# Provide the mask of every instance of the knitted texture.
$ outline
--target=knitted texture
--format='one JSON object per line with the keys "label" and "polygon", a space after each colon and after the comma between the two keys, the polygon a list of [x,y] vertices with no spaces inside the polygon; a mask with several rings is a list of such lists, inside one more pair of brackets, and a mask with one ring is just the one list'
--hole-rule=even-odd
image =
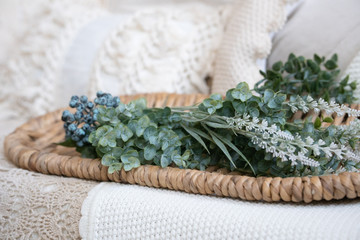
{"label": "knitted texture", "polygon": [[270,0],[266,1],[258,0],[241,0],[235,5],[224,36],[215,64],[215,73],[211,92],[224,94],[226,90],[234,87],[239,82],[244,81],[248,83],[251,89],[257,81],[261,80],[261,76],[256,61],[267,57],[271,50],[271,42],[270,33],[278,31],[284,25],[286,17],[286,0]]}
{"label": "knitted texture", "polygon": [[108,36],[99,52],[94,64],[92,73],[90,95],[94,95],[97,90],[108,91],[117,94],[129,94],[151,92],[202,93],[208,93],[208,86],[204,78],[212,74],[213,68],[212,64],[223,34],[227,17],[226,6],[213,6],[194,2],[193,4],[177,5],[143,10],[139,10],[123,23],[122,23]]}
{"label": "knitted texture", "polygon": [[[0,239],[80,239],[78,224],[80,219],[80,209],[84,199],[87,195],[88,191],[98,183],[71,178],[67,178],[34,173],[25,170],[19,169],[5,158],[2,147],[0,149]],[[4,136],[21,123],[23,120],[15,121],[3,121],[0,127],[0,146],[4,146],[3,145]]]}
{"label": "knitted texture", "polygon": [[43,4],[43,0],[23,1],[25,0],[2,0],[0,3],[0,47],[0,65],[4,64],[8,60],[8,56],[17,48],[18,39],[21,38],[28,29],[28,26],[32,24],[39,14],[39,9],[41,13],[41,5]]}
{"label": "knitted texture", "polygon": [[[80,211],[83,201],[92,187],[98,183],[94,182],[71,178],[67,178],[36,173],[25,170],[19,169],[5,158],[2,147],[0,149],[0,239],[80,239],[78,224],[80,220]],[[4,134],[5,135],[21,122],[17,121],[3,121],[0,127],[0,146],[4,146],[3,145]]]}
{"label": "knitted texture", "polygon": [[18,117],[27,118],[53,110],[58,83],[60,80],[64,57],[67,49],[76,33],[81,27],[92,19],[101,14],[100,4],[96,4],[97,1],[81,1],[75,5],[73,1],[67,0],[65,1],[44,1],[39,14],[35,23],[36,27],[30,26],[23,38],[16,52],[14,52],[7,63],[0,67],[0,78],[2,85],[0,89],[0,109],[11,109],[8,115],[2,114],[1,118],[5,118]]}
{"label": "knitted texture", "polygon": [[360,103],[360,51],[359,51],[345,71],[341,79],[342,79],[347,75],[349,75],[349,81],[351,82],[355,81],[357,84],[357,88],[354,92],[354,95],[357,99],[356,103]]}
{"label": "knitted texture", "polygon": [[342,239],[360,239],[360,230],[357,224],[360,220],[360,200],[351,201],[349,200],[331,203],[324,202],[304,205],[300,204],[271,204],[259,202],[255,203],[207,196],[194,195],[172,191],[112,183],[101,183],[91,190],[82,207],[80,225],[80,234],[83,239],[226,239]]}
{"label": "knitted texture", "polygon": [[227,2],[214,3],[199,1],[175,4],[164,6],[158,5],[120,14],[110,13],[99,0],[66,1],[43,1],[40,10],[37,10],[36,19],[28,27],[9,57],[7,62],[0,66],[0,80],[2,84],[0,91],[0,109],[7,109],[6,114],[1,114],[0,119],[28,118],[40,115],[66,105],[70,95],[79,94],[87,94],[93,96],[97,90],[107,91],[115,95],[145,92],[175,92],[179,93],[208,92],[207,77],[212,75],[215,55],[223,34],[231,4]]}
{"label": "knitted texture", "polygon": [[96,182],[86,181],[77,179],[52,176],[30,172],[25,170],[15,168],[8,171],[0,171],[0,239],[79,239],[78,223],[80,219],[80,212],[81,206],[89,190],[96,185]]}

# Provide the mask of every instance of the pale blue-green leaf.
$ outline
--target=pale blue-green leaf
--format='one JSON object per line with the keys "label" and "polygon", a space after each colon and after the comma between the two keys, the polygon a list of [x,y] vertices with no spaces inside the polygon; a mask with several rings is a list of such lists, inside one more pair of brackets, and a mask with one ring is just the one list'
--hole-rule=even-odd
{"label": "pale blue-green leaf", "polygon": [[138,158],[136,157],[129,157],[129,161],[133,168],[136,168],[140,166],[140,162]]}
{"label": "pale blue-green leaf", "polygon": [[265,103],[268,103],[270,100],[275,94],[275,92],[274,91],[270,89],[266,89],[264,93],[264,99]]}
{"label": "pale blue-green leaf", "polygon": [[108,141],[108,146],[112,148],[116,147],[116,140],[114,139],[112,139]]}
{"label": "pale blue-green leaf", "polygon": [[259,110],[255,108],[250,108],[249,111],[250,116],[253,118],[254,118],[259,116]]}
{"label": "pale blue-green leaf", "polygon": [[112,148],[108,146],[102,147],[104,146],[97,146],[97,150],[98,150],[103,153],[110,153],[112,149]]}
{"label": "pale blue-green leaf", "polygon": [[170,146],[170,144],[168,140],[164,140],[163,142],[162,140],[162,145],[161,149],[164,151],[166,149]]}
{"label": "pale blue-green leaf", "polygon": [[102,126],[97,129],[95,135],[96,133],[96,138],[99,138],[103,136],[114,128],[111,127],[106,125],[104,126]]}
{"label": "pale blue-green leaf", "polygon": [[123,129],[121,131],[121,137],[124,142],[127,142],[133,135],[133,133],[130,128],[125,125],[124,125]]}
{"label": "pale blue-green leaf", "polygon": [[214,105],[213,106],[217,109],[219,109],[223,107],[223,105],[222,101],[218,101],[214,102]]}
{"label": "pale blue-green leaf", "polygon": [[178,166],[183,166],[183,164],[182,157],[178,154],[173,154],[171,158],[174,163]]}
{"label": "pale blue-green leaf", "polygon": [[111,165],[110,165],[108,169],[108,172],[111,174],[115,172],[116,171],[120,171],[122,169],[123,165],[122,163],[115,163]]}
{"label": "pale blue-green leaf", "polygon": [[209,107],[207,110],[209,114],[214,114],[216,112],[216,108],[214,107]]}
{"label": "pale blue-green leaf", "polygon": [[236,100],[231,102],[233,103],[232,104],[234,108],[238,113],[243,114],[245,113],[246,104],[240,101]]}
{"label": "pale blue-green leaf", "polygon": [[138,152],[135,150],[126,150],[122,156],[121,154],[121,161],[124,163],[128,164],[130,163],[130,159],[128,158],[133,157],[137,158],[138,156]]}
{"label": "pale blue-green leaf", "polygon": [[281,105],[286,99],[286,95],[284,94],[278,93],[275,98],[275,102],[279,105]]}
{"label": "pale blue-green leaf", "polygon": [[158,133],[156,128],[153,126],[149,126],[151,127],[146,128],[143,135],[144,135],[144,139],[150,142],[150,138],[155,136],[156,138],[158,134]]}
{"label": "pale blue-green leaf", "polygon": [[130,164],[124,164],[124,169],[125,171],[129,171],[134,167]]}
{"label": "pale blue-green leaf", "polygon": [[239,89],[240,89],[244,88],[248,90],[249,90],[249,85],[245,82],[241,82],[235,87]]}
{"label": "pale blue-green leaf", "polygon": [[161,162],[161,167],[164,168],[168,166],[171,162],[171,161],[170,157],[167,156],[163,154],[161,157],[160,164]]}
{"label": "pale blue-green leaf", "polygon": [[144,109],[146,108],[147,103],[145,98],[140,98],[138,99],[134,101],[133,101],[136,107],[143,110]]}
{"label": "pale blue-green leaf", "polygon": [[112,147],[111,154],[111,155],[115,157],[116,159],[120,159],[120,158],[123,153],[123,149],[120,147],[114,147],[113,149]]}
{"label": "pale blue-green leaf", "polygon": [[100,116],[100,120],[104,122],[106,122],[110,121],[110,118],[107,116]]}
{"label": "pale blue-green leaf", "polygon": [[115,157],[110,154],[106,154],[102,157],[101,161],[102,165],[109,166],[114,163],[118,162],[118,161]]}
{"label": "pale blue-green leaf", "polygon": [[204,106],[208,108],[212,106],[211,101],[212,103],[212,99],[208,99],[210,98],[206,99],[203,101]]}
{"label": "pale blue-green leaf", "polygon": [[113,126],[119,123],[120,121],[117,117],[113,117],[110,121],[111,125],[113,125]]}
{"label": "pale blue-green leaf", "polygon": [[106,107],[102,106],[98,106],[97,108],[99,112],[99,114],[104,115],[102,114],[106,114],[106,109],[107,111]]}
{"label": "pale blue-green leaf", "polygon": [[122,113],[125,111],[125,104],[121,103],[120,102],[118,106],[115,110],[117,114]]}
{"label": "pale blue-green leaf", "polygon": [[212,99],[217,100],[222,100],[222,96],[219,94],[213,94],[209,97]]}
{"label": "pale blue-green leaf", "polygon": [[276,103],[275,99],[270,99],[270,100],[267,105],[268,105],[269,108],[274,109],[280,106]]}
{"label": "pale blue-green leaf", "polygon": [[189,150],[187,150],[183,153],[182,158],[185,162],[186,161],[190,158],[191,154],[191,151]]}
{"label": "pale blue-green leaf", "polygon": [[148,142],[142,138],[135,138],[134,141],[136,147],[140,149],[144,149],[148,144]]}
{"label": "pale blue-green leaf", "polygon": [[240,100],[244,102],[245,102],[252,97],[252,94],[249,90],[248,92],[244,92],[240,97]]}
{"label": "pale blue-green leaf", "polygon": [[108,146],[109,139],[108,141],[108,139],[105,135],[104,137],[101,137],[98,144],[101,146],[105,147]]}
{"label": "pale blue-green leaf", "polygon": [[142,136],[145,130],[146,129],[138,125],[138,127],[136,129],[136,134],[138,137]]}
{"label": "pale blue-green leaf", "polygon": [[233,89],[231,92],[231,96],[235,99],[240,99],[241,94],[241,90],[239,89]]}
{"label": "pale blue-green leaf", "polygon": [[151,160],[155,157],[156,153],[156,147],[153,145],[149,145],[145,147],[144,150],[144,158],[147,160]]}
{"label": "pale blue-green leaf", "polygon": [[180,114],[176,113],[169,116],[169,121],[174,123],[181,122],[182,118],[181,118]]}
{"label": "pale blue-green leaf", "polygon": [[90,143],[96,143],[96,131],[94,131],[90,133],[88,140]]}
{"label": "pale blue-green leaf", "polygon": [[146,128],[149,126],[151,121],[147,115],[145,115],[141,117],[138,121],[138,125],[142,126],[141,127],[145,129]]}

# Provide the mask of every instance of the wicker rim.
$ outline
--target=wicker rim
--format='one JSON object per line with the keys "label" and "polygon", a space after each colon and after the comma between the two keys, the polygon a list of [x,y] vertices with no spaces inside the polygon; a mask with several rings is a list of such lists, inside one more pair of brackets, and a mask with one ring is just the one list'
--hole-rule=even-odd
{"label": "wicker rim", "polygon": [[[147,165],[141,166],[128,172],[122,171],[111,174],[107,172],[108,168],[102,165],[98,159],[88,159],[82,158],[72,149],[61,147],[53,143],[63,141],[64,135],[60,118],[63,108],[56,111],[31,120],[18,128],[4,139],[4,147],[6,156],[19,167],[41,173],[101,181],[110,181],[134,184],[159,188],[165,188],[199,194],[231,197],[246,200],[260,200],[268,202],[284,201],[289,202],[302,202],[308,203],[317,200],[328,200],[360,197],[360,173],[346,172],[336,175],[305,177],[291,177],[287,178],[275,177],[257,177],[242,176],[224,169],[208,168],[207,171],[187,170],[169,167],[165,168]],[[207,95],[149,94],[143,95],[123,96],[121,101],[126,102],[142,96],[147,97],[148,105],[153,107],[191,105],[199,102],[204,99]],[[340,124],[344,119],[336,118],[335,123]],[[346,118],[346,123],[350,122],[352,118]],[[354,109],[360,107],[353,104]]]}

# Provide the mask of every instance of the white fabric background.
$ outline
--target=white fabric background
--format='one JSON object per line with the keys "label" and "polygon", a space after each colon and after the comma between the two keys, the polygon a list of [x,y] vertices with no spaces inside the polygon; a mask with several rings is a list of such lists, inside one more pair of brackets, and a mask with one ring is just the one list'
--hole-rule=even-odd
{"label": "white fabric background", "polygon": [[[281,203],[271,204],[195,195],[179,192],[129,185],[110,183],[102,183],[91,190],[82,208],[83,216],[81,220],[80,233],[86,239],[136,239],[140,238],[165,239],[173,238],[186,239],[192,238],[201,239],[348,239],[360,239],[360,200],[350,200],[315,203],[309,205]],[[26,11],[31,4],[35,10],[38,2],[28,2],[20,9],[14,8],[14,3],[22,5],[20,1],[2,0],[0,4],[0,36],[5,36],[4,33],[16,29],[15,25],[21,26],[25,19],[31,19],[31,16],[38,14],[36,10],[27,14],[10,14],[20,11]],[[68,60],[68,65],[58,67],[71,82],[77,77],[87,79],[84,68],[80,69],[79,73],[68,73],[78,63],[70,62],[86,52],[86,46],[78,52],[70,47],[64,53],[65,59]],[[16,47],[14,40],[25,34],[27,28],[24,27],[5,37],[0,37],[1,50],[0,55],[0,64],[6,62],[7,57]],[[0,215],[3,226],[19,231],[20,227],[31,229],[29,226],[13,225],[7,223],[4,219],[5,214]],[[35,201],[42,196],[34,194],[30,199],[24,198],[24,203],[31,205],[31,201]],[[2,121],[1,126],[7,133],[10,129],[9,122]],[[117,2],[109,1],[110,6],[116,11]],[[75,41],[81,42],[81,36],[73,34]],[[37,217],[41,218],[43,216],[34,214],[32,220],[38,223]],[[81,86],[74,84],[70,87],[81,89]],[[11,202],[1,201],[7,206],[11,206]],[[130,12],[134,9],[131,5],[127,5]],[[38,174],[33,174],[42,179],[46,177]],[[205,1],[216,5],[217,1]],[[21,205],[16,205],[17,210],[21,209]],[[110,29],[102,29],[104,34]],[[36,189],[40,188],[30,181]],[[78,65],[86,64],[85,60]],[[57,178],[53,176],[45,176],[50,178]],[[130,0],[121,3],[129,3]],[[89,56],[94,52],[88,52]],[[13,173],[23,172],[19,170]],[[7,177],[6,173],[1,175]],[[16,175],[12,174],[14,180]],[[1,7],[7,4],[8,7]],[[21,233],[17,233],[21,238]]]}

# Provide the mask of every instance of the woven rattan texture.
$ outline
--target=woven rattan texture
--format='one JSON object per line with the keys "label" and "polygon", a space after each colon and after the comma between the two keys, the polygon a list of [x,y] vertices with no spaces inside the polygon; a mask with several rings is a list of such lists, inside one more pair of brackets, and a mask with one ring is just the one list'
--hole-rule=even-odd
{"label": "woven rattan texture", "polygon": [[[305,177],[276,178],[268,177],[256,177],[242,176],[237,173],[211,167],[207,171],[187,170],[169,167],[165,168],[147,165],[141,166],[128,172],[122,171],[111,174],[107,173],[107,167],[101,165],[99,159],[83,159],[74,149],[62,147],[55,144],[64,140],[63,124],[61,120],[62,109],[31,120],[18,128],[4,140],[5,155],[18,166],[35,172],[102,181],[110,181],[142,185],[151,187],[164,188],[193,193],[240,198],[246,200],[260,200],[268,202],[284,201],[299,202],[303,201],[307,203],[316,200],[328,200],[360,197],[360,173],[353,173],[347,172],[336,175]],[[139,97],[146,97],[149,107],[178,106],[192,105],[201,102],[206,96],[200,95],[155,94],[145,94],[140,95],[120,97],[124,103]],[[347,124],[353,119],[345,117],[336,117],[335,124]],[[305,117],[298,114],[297,118]],[[354,104],[354,108],[360,107]]]}

